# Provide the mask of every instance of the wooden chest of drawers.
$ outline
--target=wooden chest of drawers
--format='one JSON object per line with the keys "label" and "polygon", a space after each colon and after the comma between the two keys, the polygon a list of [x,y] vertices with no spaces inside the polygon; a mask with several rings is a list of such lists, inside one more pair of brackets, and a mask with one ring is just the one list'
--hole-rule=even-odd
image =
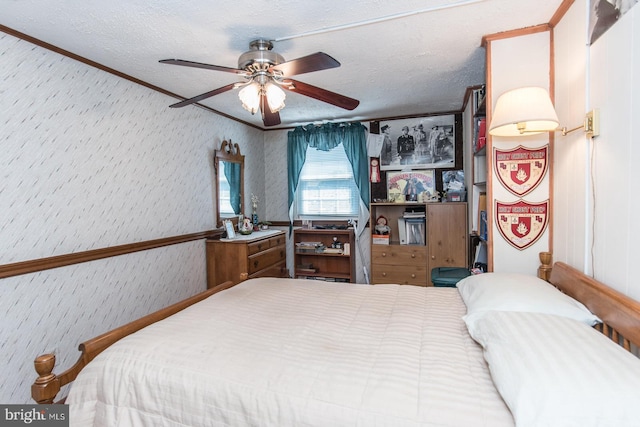
{"label": "wooden chest of drawers", "polygon": [[[431,203],[395,203],[384,202],[370,204],[371,212],[370,223],[375,225],[380,217],[384,217],[390,229],[388,241],[381,243],[372,238],[371,251],[371,284],[391,283],[431,286],[431,269],[439,267],[456,267],[467,268],[468,243],[467,204],[463,202]],[[407,212],[414,214],[424,212],[424,216],[413,216],[423,218],[422,223],[426,229],[423,236],[425,245],[414,245],[400,244],[401,236],[398,219],[404,217]],[[409,233],[409,229],[404,227],[403,232]]]}
{"label": "wooden chest of drawers", "polygon": [[247,236],[239,235],[233,239],[207,240],[206,245],[207,267],[207,284],[209,288],[228,280],[239,284],[241,273],[247,273],[249,278],[260,277],[286,277],[286,236],[284,231],[278,230],[267,230],[255,232]]}
{"label": "wooden chest of drawers", "polygon": [[402,284],[425,286],[429,283],[428,276],[427,247],[415,245],[372,245],[371,259],[372,277],[372,283],[377,284],[383,284],[387,283]]}

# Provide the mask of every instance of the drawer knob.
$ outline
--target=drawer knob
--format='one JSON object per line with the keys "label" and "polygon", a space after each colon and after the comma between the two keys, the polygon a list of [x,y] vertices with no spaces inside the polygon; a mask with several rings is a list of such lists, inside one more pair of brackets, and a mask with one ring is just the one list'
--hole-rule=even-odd
{"label": "drawer knob", "polygon": [[412,278],[416,278],[416,277],[415,273],[412,273],[411,276]]}
{"label": "drawer knob", "polygon": [[431,257],[432,260],[435,260],[435,256],[433,254]]}
{"label": "drawer knob", "polygon": [[256,260],[257,261],[254,261],[253,265],[255,269],[259,264],[260,263]]}
{"label": "drawer knob", "polygon": [[386,255],[386,252],[383,252],[382,255],[382,257],[386,257],[387,253]]}
{"label": "drawer knob", "polygon": [[411,256],[411,258],[415,258],[416,257],[415,253],[412,253]]}
{"label": "drawer knob", "polygon": [[384,277],[386,277],[387,273],[385,272],[383,272],[382,275]]}

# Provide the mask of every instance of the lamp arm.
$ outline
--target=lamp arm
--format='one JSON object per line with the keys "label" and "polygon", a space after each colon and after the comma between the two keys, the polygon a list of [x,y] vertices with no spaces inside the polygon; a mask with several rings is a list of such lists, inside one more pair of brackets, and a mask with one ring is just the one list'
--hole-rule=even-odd
{"label": "lamp arm", "polygon": [[591,137],[595,137],[599,136],[599,132],[600,128],[599,123],[599,109],[593,109],[586,114],[582,125],[572,129],[568,129],[565,127],[562,128],[562,135],[565,136],[570,133],[579,129],[583,129],[586,134]]}
{"label": "lamp arm", "polygon": [[565,136],[568,134],[573,132],[579,129],[584,129],[584,125],[585,124],[581,125],[572,129],[568,129],[567,127],[564,127],[560,130],[562,131],[562,135]]}

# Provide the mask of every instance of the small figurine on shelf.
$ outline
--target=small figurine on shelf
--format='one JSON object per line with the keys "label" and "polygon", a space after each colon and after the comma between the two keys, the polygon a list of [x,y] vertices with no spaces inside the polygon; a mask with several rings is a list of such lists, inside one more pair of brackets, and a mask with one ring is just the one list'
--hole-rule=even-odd
{"label": "small figurine on shelf", "polygon": [[439,202],[441,198],[440,192],[436,191],[432,194],[429,192],[426,193],[424,198],[424,202]]}
{"label": "small figurine on shelf", "polygon": [[385,217],[381,215],[377,219],[375,228],[376,234],[381,235],[386,235],[390,234],[390,228],[387,221],[386,217]]}
{"label": "small figurine on shelf", "polygon": [[259,220],[258,218],[258,214],[257,212],[259,199],[256,195],[252,193],[251,197],[252,205],[252,221],[254,229],[258,229]]}
{"label": "small figurine on shelf", "polygon": [[342,243],[338,241],[338,237],[336,236],[334,236],[332,240],[333,240],[331,247],[337,249],[342,249]]}
{"label": "small figurine on shelf", "polygon": [[253,230],[253,225],[251,219],[247,217],[245,217],[240,228],[239,232],[244,235],[252,234]]}

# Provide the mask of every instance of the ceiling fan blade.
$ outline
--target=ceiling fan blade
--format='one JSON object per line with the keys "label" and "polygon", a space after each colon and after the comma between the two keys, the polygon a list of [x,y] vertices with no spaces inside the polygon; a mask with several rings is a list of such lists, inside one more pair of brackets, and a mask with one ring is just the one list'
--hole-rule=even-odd
{"label": "ceiling fan blade", "polygon": [[240,69],[220,66],[202,63],[184,60],[176,59],[165,59],[159,61],[160,63],[176,65],[213,70],[233,73],[236,74],[247,74],[246,71]]}
{"label": "ceiling fan blade", "polygon": [[174,108],[178,108],[186,106],[200,101],[205,99],[225,92],[234,89],[237,83],[233,83],[213,90],[183,101],[171,105],[168,107]]}
{"label": "ceiling fan blade", "polygon": [[280,117],[278,112],[272,112],[268,105],[267,94],[262,94],[260,98],[260,108],[264,125],[267,126],[272,126],[277,125],[281,123]]}
{"label": "ceiling fan blade", "polygon": [[340,67],[340,63],[332,57],[325,53],[322,52],[318,52],[313,54],[282,63],[273,67],[274,70],[277,70],[282,72],[284,76],[292,76],[332,68]]}
{"label": "ceiling fan blade", "polygon": [[308,84],[292,79],[288,79],[284,82],[286,83],[290,82],[294,84],[288,85],[284,84],[281,87],[287,90],[301,94],[348,110],[353,110],[359,105],[359,101],[355,99]]}

